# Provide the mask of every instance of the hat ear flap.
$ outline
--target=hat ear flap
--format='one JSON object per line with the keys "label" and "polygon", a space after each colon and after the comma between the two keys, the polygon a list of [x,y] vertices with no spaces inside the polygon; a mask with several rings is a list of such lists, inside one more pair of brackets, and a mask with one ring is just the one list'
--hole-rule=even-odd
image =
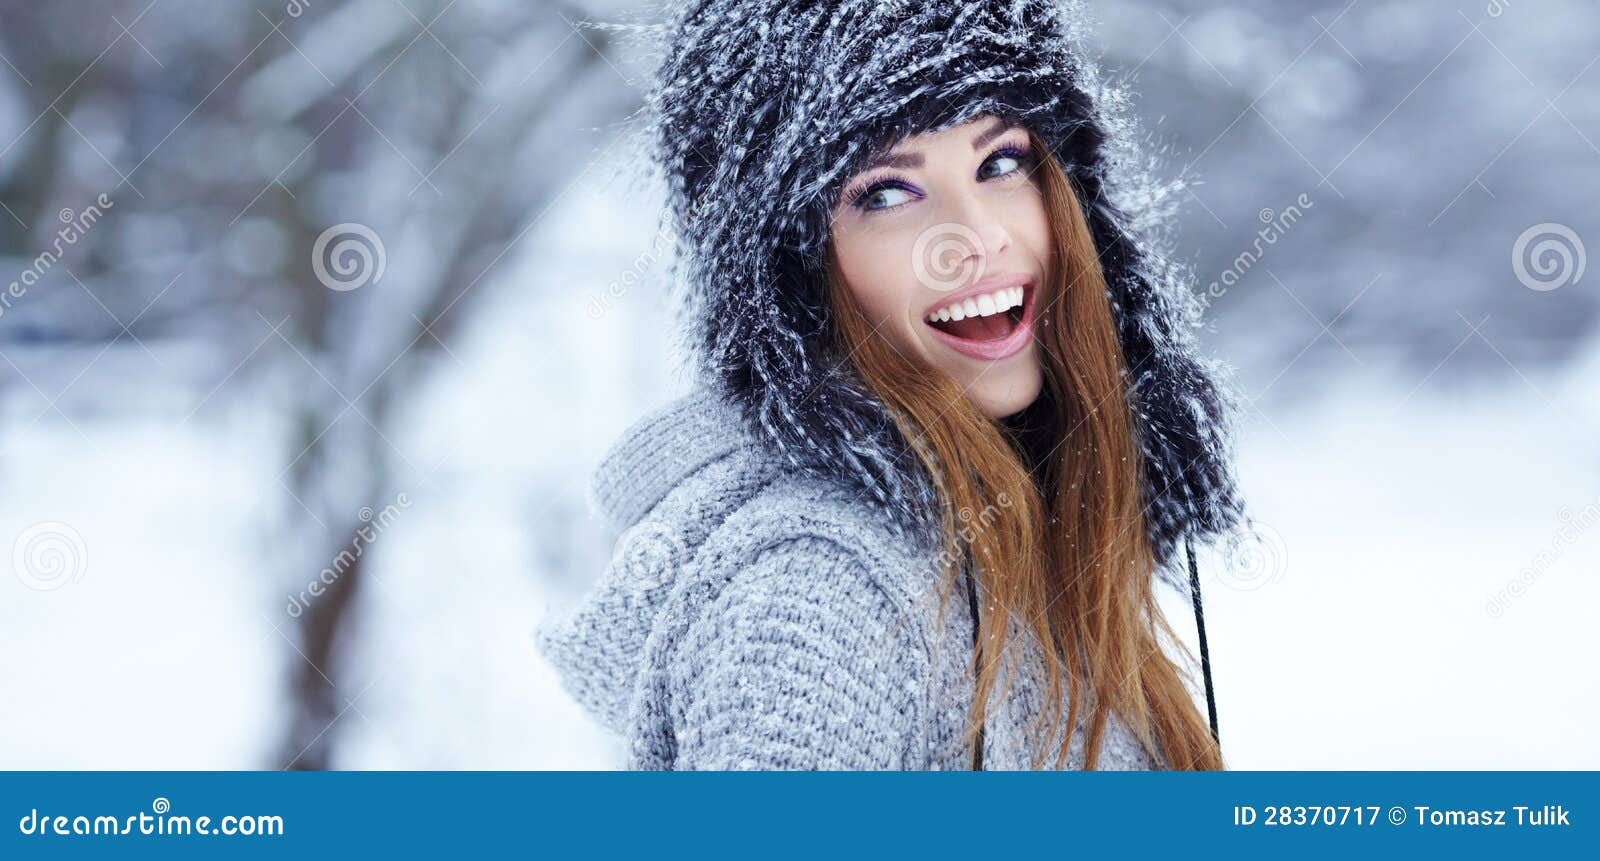
{"label": "hat ear flap", "polygon": [[1128,373],[1128,401],[1144,463],[1142,490],[1151,542],[1158,564],[1166,567],[1186,531],[1212,534],[1227,531],[1242,515],[1242,506],[1232,477],[1229,424],[1236,407],[1217,382],[1218,370],[1203,365],[1193,345],[1193,335],[1186,323],[1196,318],[1192,299],[1174,266],[1134,235],[1126,216],[1107,199],[1098,176],[1079,174],[1073,178],[1081,187],[1089,227],[1098,255]]}

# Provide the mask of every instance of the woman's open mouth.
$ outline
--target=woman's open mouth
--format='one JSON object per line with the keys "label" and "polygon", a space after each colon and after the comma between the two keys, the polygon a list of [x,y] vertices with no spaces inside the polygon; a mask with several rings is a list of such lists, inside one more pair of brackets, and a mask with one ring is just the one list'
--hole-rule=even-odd
{"label": "woman's open mouth", "polygon": [[979,292],[967,292],[963,298],[944,303],[928,314],[924,321],[942,341],[956,351],[973,358],[992,361],[1010,356],[1031,342],[1035,288],[1031,278],[1009,277],[991,280],[996,284]]}

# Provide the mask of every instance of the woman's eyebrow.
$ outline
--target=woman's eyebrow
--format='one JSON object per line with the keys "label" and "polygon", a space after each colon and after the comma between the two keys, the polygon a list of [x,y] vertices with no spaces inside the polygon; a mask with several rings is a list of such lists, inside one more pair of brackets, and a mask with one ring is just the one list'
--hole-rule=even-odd
{"label": "woman's eyebrow", "polygon": [[[925,163],[922,153],[911,153],[907,154],[885,154],[871,160],[860,172],[864,172],[882,167],[919,168]],[[972,142],[972,149],[978,150],[991,140],[1011,129],[1015,125],[1002,119],[998,119],[995,124],[979,134]]]}
{"label": "woman's eyebrow", "polygon": [[907,154],[886,154],[873,159],[862,172],[882,167],[918,168],[924,165],[924,156],[920,153],[911,153]]}
{"label": "woman's eyebrow", "polygon": [[972,142],[972,149],[977,150],[993,139],[1004,133],[1014,126],[1013,124],[1001,119],[992,126],[975,137]]}

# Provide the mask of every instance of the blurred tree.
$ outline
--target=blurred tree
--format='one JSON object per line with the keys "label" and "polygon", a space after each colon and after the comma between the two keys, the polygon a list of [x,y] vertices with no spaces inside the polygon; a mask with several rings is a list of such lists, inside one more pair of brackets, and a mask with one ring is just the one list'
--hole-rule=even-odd
{"label": "blurred tree", "polygon": [[[5,0],[0,10],[0,201],[0,254],[22,266],[51,245],[59,211],[83,212],[106,194],[103,219],[87,227],[0,319],[0,345],[23,341],[94,346],[128,338],[147,352],[178,339],[202,352],[183,372],[195,376],[201,407],[216,407],[260,375],[288,377],[297,415],[282,477],[288,535],[281,558],[285,592],[295,596],[327,569],[335,574],[325,593],[306,602],[285,640],[300,656],[291,682],[295,705],[283,738],[281,766],[316,769],[331,764],[341,718],[359,693],[341,673],[340,651],[353,598],[370,580],[359,552],[368,513],[395,501],[393,465],[407,456],[390,443],[398,405],[481,293],[488,275],[567,186],[606,128],[636,104],[636,95],[613,62],[605,33],[576,27],[593,10],[579,2],[450,2],[431,0],[218,4],[189,0],[135,0],[84,7]],[[48,371],[12,366],[23,379]]]}

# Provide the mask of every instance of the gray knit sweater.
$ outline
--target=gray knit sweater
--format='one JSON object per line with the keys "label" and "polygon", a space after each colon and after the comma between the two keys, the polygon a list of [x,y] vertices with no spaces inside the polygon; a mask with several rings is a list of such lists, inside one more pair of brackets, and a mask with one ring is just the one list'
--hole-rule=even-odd
{"label": "gray knit sweater", "polygon": [[[599,721],[626,739],[628,769],[966,769],[972,760],[960,737],[973,691],[971,622],[966,601],[952,596],[939,617],[934,559],[882,524],[883,516],[843,485],[800,474],[744,434],[729,404],[700,388],[638,420],[609,451],[591,480],[594,497],[618,537],[611,565],[575,608],[542,622],[535,635],[540,652],[556,667],[567,690]],[[1013,640],[1027,668],[1004,695],[997,689],[985,721],[985,769],[1027,769],[1034,754],[1028,724],[1042,706],[1042,660],[1036,645],[1013,623]],[[1115,718],[1108,724],[1098,765],[1102,769],[1165,769],[1166,760],[1152,757]],[[1085,719],[1080,716],[1068,767],[1082,768]]]}

